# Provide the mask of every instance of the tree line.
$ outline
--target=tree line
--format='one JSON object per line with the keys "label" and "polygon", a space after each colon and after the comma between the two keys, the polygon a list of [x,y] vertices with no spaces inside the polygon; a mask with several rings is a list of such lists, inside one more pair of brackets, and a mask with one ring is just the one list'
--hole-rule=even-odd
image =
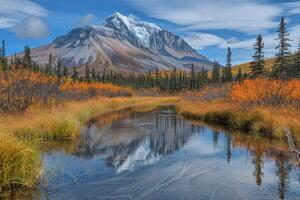
{"label": "tree line", "polygon": [[24,51],[24,55],[21,57],[15,55],[11,58],[9,64],[5,54],[5,42],[3,39],[0,54],[0,58],[2,70],[21,69],[27,69],[36,72],[40,72],[49,76],[56,76],[59,83],[65,78],[72,79],[73,82],[94,82],[111,83],[116,85],[132,87],[136,89],[147,88],[158,88],[163,91],[170,92],[178,92],[184,90],[191,90],[200,89],[211,84],[220,84],[234,81],[241,82],[246,78],[269,77],[267,78],[283,79],[300,78],[300,40],[299,46],[295,54],[291,54],[290,45],[289,33],[287,32],[285,18],[282,16],[278,29],[278,43],[275,65],[270,69],[265,68],[264,47],[263,36],[259,34],[253,47],[255,51],[251,65],[251,71],[248,75],[243,73],[240,67],[237,74],[233,76],[232,69],[232,52],[230,47],[227,48],[226,64],[223,68],[217,61],[214,61],[211,72],[203,67],[200,71],[196,71],[194,64],[191,64],[191,72],[186,72],[175,68],[171,71],[162,72],[157,70],[143,74],[138,74],[131,72],[124,73],[113,71],[107,71],[97,72],[95,68],[86,64],[84,73],[80,74],[77,67],[69,69],[64,65],[60,55],[55,60],[51,52],[47,64],[42,66],[32,61],[31,54],[31,50],[29,46],[25,46]]}

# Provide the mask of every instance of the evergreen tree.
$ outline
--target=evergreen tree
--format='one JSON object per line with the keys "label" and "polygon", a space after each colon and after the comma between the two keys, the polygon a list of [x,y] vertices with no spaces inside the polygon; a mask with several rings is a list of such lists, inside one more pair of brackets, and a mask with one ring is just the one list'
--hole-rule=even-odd
{"label": "evergreen tree", "polygon": [[190,90],[192,90],[196,88],[196,76],[194,68],[194,64],[192,64],[192,66],[190,74]]}
{"label": "evergreen tree", "polygon": [[56,73],[58,80],[58,84],[60,85],[61,84],[62,72],[62,63],[60,55],[58,57],[57,63],[57,67],[56,71],[57,69]]}
{"label": "evergreen tree", "polygon": [[278,37],[277,39],[279,43],[276,49],[278,52],[276,55],[276,59],[275,64],[273,68],[273,72],[272,73],[275,78],[281,78],[285,79],[288,78],[289,74],[289,59],[291,55],[290,48],[291,45],[289,43],[290,39],[288,38],[289,34],[286,29],[286,24],[285,19],[286,18],[282,17],[278,29]]}
{"label": "evergreen tree", "polygon": [[160,75],[159,71],[156,67],[155,74],[155,87],[159,87]]}
{"label": "evergreen tree", "polygon": [[46,74],[48,75],[52,75],[52,59],[53,61],[52,53],[50,53],[49,56],[48,60],[48,64],[46,66]]}
{"label": "evergreen tree", "polygon": [[72,78],[73,82],[76,82],[79,78],[79,72],[78,74],[77,70],[75,66],[73,67],[73,71]]}
{"label": "evergreen tree", "polygon": [[[93,69],[92,67],[92,78],[91,76],[92,81],[96,82],[97,80],[97,74],[94,67]],[[121,78],[120,80],[122,80]]]}
{"label": "evergreen tree", "polygon": [[68,69],[65,65],[63,68],[63,76],[66,77],[69,75]]}
{"label": "evergreen tree", "polygon": [[253,56],[253,61],[251,64],[251,69],[250,76],[251,78],[255,78],[261,76],[262,76],[265,74],[265,70],[264,65],[265,64],[264,57],[264,53],[263,51],[264,45],[262,36],[259,34],[257,37],[256,43],[253,46],[255,50],[255,54]]}
{"label": "evergreen tree", "polygon": [[215,83],[220,83],[220,66],[215,60],[214,62],[212,72],[212,82]]}
{"label": "evergreen tree", "polygon": [[5,48],[6,48],[5,40],[2,40],[2,47],[0,49],[0,65],[1,65],[3,70],[6,70],[8,67],[7,58],[6,60],[6,55],[5,51],[6,52]]}
{"label": "evergreen tree", "polygon": [[294,71],[294,76],[296,77],[300,77],[300,37],[299,40],[298,48],[295,55],[294,66],[293,65]]}
{"label": "evergreen tree", "polygon": [[239,82],[242,82],[243,81],[243,77],[245,76],[243,76],[241,68],[239,68],[238,73],[236,76],[236,79],[235,80]]}
{"label": "evergreen tree", "polygon": [[231,81],[233,80],[232,71],[232,63],[231,65],[232,59],[232,52],[230,47],[228,47],[227,50],[227,54],[226,59],[227,57],[226,65],[223,72],[223,81],[228,82],[226,81]]}
{"label": "evergreen tree", "polygon": [[23,67],[29,69],[33,68],[32,67],[31,51],[30,47],[26,45],[24,48],[24,52],[23,63]]}
{"label": "evergreen tree", "polygon": [[[90,73],[89,67],[90,66],[86,65],[85,70],[85,81],[89,82],[90,83],[92,81]],[[114,80],[113,83],[115,84]]]}
{"label": "evergreen tree", "polygon": [[4,38],[2,41],[2,45],[0,49],[1,50],[0,53],[0,58],[5,58],[6,56],[6,46]]}
{"label": "evergreen tree", "polygon": [[171,93],[172,92],[176,92],[177,90],[177,82],[176,78],[177,80],[176,75],[177,77],[177,71],[175,67],[174,68],[172,74],[171,72],[170,83],[170,89],[169,87]]}

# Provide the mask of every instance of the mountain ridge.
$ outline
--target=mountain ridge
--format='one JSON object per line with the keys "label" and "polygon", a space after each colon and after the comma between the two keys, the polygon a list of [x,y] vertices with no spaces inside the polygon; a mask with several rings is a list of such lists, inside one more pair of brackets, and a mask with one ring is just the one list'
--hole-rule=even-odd
{"label": "mountain ridge", "polygon": [[175,68],[187,71],[191,70],[191,64],[193,63],[196,71],[200,70],[204,67],[210,69],[213,63],[201,55],[179,36],[161,28],[155,24],[137,20],[123,15],[117,12],[105,19],[103,25],[94,25],[78,27],[73,29],[65,35],[57,37],[49,44],[32,49],[32,59],[40,64],[47,64],[49,54],[52,53],[55,58],[61,57],[64,64],[68,67],[74,67],[72,66],[82,67],[87,64],[91,65],[98,70],[114,69],[120,71],[132,71],[141,73],[157,69],[162,70],[170,70]]}

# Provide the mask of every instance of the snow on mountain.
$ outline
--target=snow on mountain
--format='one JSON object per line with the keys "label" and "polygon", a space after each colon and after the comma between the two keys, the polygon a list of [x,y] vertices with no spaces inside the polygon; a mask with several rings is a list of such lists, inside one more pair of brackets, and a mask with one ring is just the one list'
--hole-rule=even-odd
{"label": "snow on mountain", "polygon": [[132,33],[139,39],[140,43],[146,47],[150,47],[150,39],[152,34],[161,30],[156,24],[149,23],[135,20],[135,19],[121,15],[121,14],[117,12],[105,20],[104,25],[103,23],[104,26],[113,28],[121,33],[125,33],[124,28],[124,24],[128,31]]}
{"label": "snow on mountain", "polygon": [[110,69],[114,70],[127,71],[144,72],[155,69],[166,70],[176,68],[184,70],[190,70],[192,62],[199,71],[202,67],[211,68],[212,64],[207,58],[199,54],[188,44],[180,37],[151,23],[145,22],[129,17],[123,15],[119,13],[116,13],[105,19],[103,25],[99,26],[86,26],[75,28],[65,35],[58,37],[50,44],[32,49],[32,56],[34,60],[41,64],[47,64],[50,52],[55,57],[60,56],[66,66],[70,67],[75,66],[81,66],[88,64],[94,66],[98,70]]}

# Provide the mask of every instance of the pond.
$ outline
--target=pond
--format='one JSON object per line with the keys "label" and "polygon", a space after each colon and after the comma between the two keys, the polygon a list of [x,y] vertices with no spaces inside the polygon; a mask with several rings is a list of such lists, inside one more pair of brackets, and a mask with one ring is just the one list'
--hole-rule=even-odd
{"label": "pond", "polygon": [[62,147],[53,147],[43,153],[43,163],[45,168],[44,175],[45,184],[41,184],[40,193],[33,198],[68,199],[162,199],[166,200],[199,199],[220,199],[224,200],[243,199],[300,199],[300,177],[299,164],[295,156],[289,153],[287,145],[283,142],[275,141],[226,130],[187,120],[175,113],[172,109],[165,108],[149,112],[135,112],[131,109],[123,110],[115,113],[111,113],[89,121],[82,131],[80,142],[69,144]]}

